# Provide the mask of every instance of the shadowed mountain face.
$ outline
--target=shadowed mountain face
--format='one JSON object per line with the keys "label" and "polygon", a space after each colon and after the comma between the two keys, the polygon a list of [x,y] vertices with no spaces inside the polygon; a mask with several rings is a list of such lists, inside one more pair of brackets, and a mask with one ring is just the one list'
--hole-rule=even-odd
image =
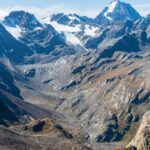
{"label": "shadowed mountain face", "polygon": [[10,71],[12,70],[9,70],[7,66],[2,63],[0,63],[0,75],[1,73],[0,80],[0,89],[6,92],[7,93],[11,94],[17,97],[21,98],[20,93],[20,91],[16,86],[14,82],[14,79],[13,72]]}
{"label": "shadowed mountain face", "polygon": [[57,44],[58,45],[65,46],[65,41],[61,37],[55,30],[52,26],[48,25],[49,26],[44,25],[41,23],[39,21],[34,15],[27,12],[21,11],[15,11],[11,13],[4,19],[3,23],[9,26],[15,27],[18,26],[21,28],[21,36],[19,37],[20,41],[30,47],[38,53],[47,53],[53,50]]}
{"label": "shadowed mountain face", "polygon": [[28,30],[32,30],[38,27],[42,27],[43,26],[37,19],[34,15],[24,11],[16,11],[12,12],[7,16],[5,18],[3,22],[3,23],[8,25],[9,26],[16,27],[17,25],[27,30],[28,28]]}
{"label": "shadowed mountain face", "polygon": [[52,111],[49,110],[49,111],[42,109],[41,108],[28,103],[23,101],[23,98],[21,97],[19,88],[16,85],[15,80],[16,78],[20,79],[24,80],[23,79],[20,74],[15,71],[9,69],[11,68],[7,66],[0,63],[0,74],[1,72],[0,81],[0,124],[2,124],[6,126],[8,126],[12,124],[24,123],[30,121],[32,117],[33,118],[37,119],[39,118],[55,116],[56,115],[53,115]]}
{"label": "shadowed mountain face", "polygon": [[[43,55],[49,55],[49,59],[51,60],[59,58],[61,56],[74,54],[76,51],[76,47],[75,49],[72,45],[68,45],[65,40],[63,36],[56,31],[51,25],[47,25],[40,22],[34,15],[24,11],[13,11],[15,12],[11,12],[8,16],[6,16],[2,22],[2,23],[5,28],[11,35],[7,35],[10,37],[2,37],[8,40],[9,41],[10,44],[9,44],[5,43],[5,49],[11,51],[11,55],[16,52],[17,51],[17,55],[18,57],[20,52],[23,56],[21,57],[25,57],[27,56],[23,53],[28,53],[29,50],[30,57],[27,57],[26,62],[32,62],[41,61],[41,58],[39,61],[39,57],[43,57]],[[15,51],[13,47],[15,46],[20,49],[18,51],[18,49]],[[12,36],[16,39],[12,39],[15,41],[12,41],[11,36]],[[14,55],[11,59],[15,61]],[[12,46],[10,45],[12,42]],[[20,46],[19,44],[15,43],[20,43]],[[3,32],[5,31],[0,31]]]}
{"label": "shadowed mountain face", "polygon": [[8,32],[6,30],[2,25],[1,23],[0,26],[0,44],[1,42],[0,49],[1,49],[0,53],[1,57],[6,55],[6,57],[7,57],[13,61],[17,63],[23,62],[25,57],[27,56],[31,56],[33,53],[30,48],[18,41]]}
{"label": "shadowed mountain face", "polygon": [[150,17],[141,17],[136,10],[127,4],[118,0],[114,0],[94,19],[73,14],[68,15],[61,13],[52,15],[49,17],[38,19],[32,14],[24,11],[13,11],[1,21],[0,28],[0,124],[6,127],[0,127],[0,149],[7,150],[15,150],[21,149],[23,144],[24,150],[33,149],[41,149],[46,150],[51,149],[58,150],[81,149],[90,150],[89,146],[96,150],[102,149],[111,150],[115,147],[124,146],[131,142],[130,146],[133,150],[139,140],[138,134],[142,133],[142,142],[139,147],[145,144],[149,131],[145,127],[144,132],[140,130],[135,138],[134,137],[139,127],[143,116],[150,107],[150,58]]}
{"label": "shadowed mountain face", "polygon": [[110,24],[107,26],[101,26],[100,30],[98,31],[97,36],[89,38],[86,42],[85,45],[85,47],[93,49],[100,49],[98,50],[102,51],[102,55],[104,55],[104,57],[111,56],[116,51],[134,52],[141,51],[148,51],[149,49],[149,45],[150,41],[149,36],[149,19],[141,19],[134,22],[130,21],[124,22],[119,22],[111,24]]}

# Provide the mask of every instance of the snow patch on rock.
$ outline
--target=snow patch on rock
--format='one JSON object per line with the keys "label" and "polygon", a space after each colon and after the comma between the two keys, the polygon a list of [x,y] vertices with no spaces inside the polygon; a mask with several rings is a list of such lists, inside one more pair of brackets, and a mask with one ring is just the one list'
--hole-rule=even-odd
{"label": "snow patch on rock", "polygon": [[104,13],[104,16],[110,20],[111,20],[113,19],[109,16],[107,15],[112,12],[113,12],[118,2],[118,0],[116,0],[112,1],[112,3],[108,6],[108,10]]}
{"label": "snow patch on rock", "polygon": [[7,26],[3,24],[3,25],[8,32],[16,39],[18,40],[20,36],[21,38],[21,33],[22,31],[20,27],[18,26],[13,27],[11,26]]}

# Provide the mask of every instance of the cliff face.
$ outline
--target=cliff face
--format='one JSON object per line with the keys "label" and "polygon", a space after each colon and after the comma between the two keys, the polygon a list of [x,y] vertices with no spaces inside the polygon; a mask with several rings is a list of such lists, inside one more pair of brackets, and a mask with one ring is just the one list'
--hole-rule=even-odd
{"label": "cliff face", "polygon": [[147,112],[146,112],[142,120],[141,124],[137,133],[133,140],[129,143],[129,146],[133,146],[137,147],[137,150],[150,150],[150,111],[149,111]]}

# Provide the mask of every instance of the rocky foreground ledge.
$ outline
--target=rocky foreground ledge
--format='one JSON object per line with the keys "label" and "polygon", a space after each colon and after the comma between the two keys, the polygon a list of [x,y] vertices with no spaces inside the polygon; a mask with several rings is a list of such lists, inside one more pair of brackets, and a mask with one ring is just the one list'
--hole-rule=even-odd
{"label": "rocky foreground ledge", "polygon": [[118,148],[114,149],[115,150],[150,150],[150,111],[148,111],[148,113],[147,111],[143,117],[141,124],[138,131],[137,132],[134,138],[133,139],[126,148],[120,148],[122,149]]}
{"label": "rocky foreground ledge", "polygon": [[[52,119],[48,119],[34,120],[30,123],[25,125],[15,126],[7,128],[2,126],[0,126],[0,149],[3,150],[27,150],[31,149],[34,150],[34,149],[39,150],[68,150],[72,149],[83,150],[91,150],[95,148],[90,148],[83,144],[87,141],[86,140],[85,137],[81,136],[76,136],[80,134],[76,130],[69,128],[64,124],[58,124],[58,122]],[[135,136],[131,142],[124,148],[116,148],[113,150],[150,150],[150,111],[148,111],[144,115],[140,126]],[[92,146],[90,147],[94,147],[94,145]],[[98,150],[102,150],[101,148]]]}
{"label": "rocky foreground ledge", "polygon": [[[17,126],[15,126],[7,128],[3,126],[0,126],[0,150],[93,150],[82,143],[82,137],[76,137],[76,131],[72,131],[72,130],[57,123],[54,120],[46,118],[48,119],[36,120],[38,121],[34,120],[30,123],[25,125]],[[80,142],[76,141],[80,139]]]}
{"label": "rocky foreground ledge", "polygon": [[150,111],[148,111],[148,113],[147,111],[143,117],[142,122],[136,135],[129,145],[129,146],[133,146],[137,147],[137,150],[150,150]]}

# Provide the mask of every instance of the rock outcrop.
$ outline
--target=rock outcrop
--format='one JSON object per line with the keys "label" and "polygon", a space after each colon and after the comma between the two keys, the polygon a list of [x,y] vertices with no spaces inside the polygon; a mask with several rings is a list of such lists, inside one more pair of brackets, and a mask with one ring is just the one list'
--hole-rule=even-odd
{"label": "rock outcrop", "polygon": [[60,124],[52,119],[48,119],[36,120],[33,121],[29,124],[20,126],[16,126],[8,128],[1,126],[0,127],[0,149],[3,150],[69,150],[73,149],[80,150],[92,150],[92,149],[82,143],[81,139],[80,138],[80,142],[76,140],[75,135],[75,130],[74,133],[69,129],[64,126],[60,125],[62,122]]}
{"label": "rock outcrop", "polygon": [[150,111],[149,111],[147,112],[146,112],[143,118],[139,129],[136,135],[133,140],[129,143],[129,146],[133,146],[137,148],[137,150],[150,150]]}

